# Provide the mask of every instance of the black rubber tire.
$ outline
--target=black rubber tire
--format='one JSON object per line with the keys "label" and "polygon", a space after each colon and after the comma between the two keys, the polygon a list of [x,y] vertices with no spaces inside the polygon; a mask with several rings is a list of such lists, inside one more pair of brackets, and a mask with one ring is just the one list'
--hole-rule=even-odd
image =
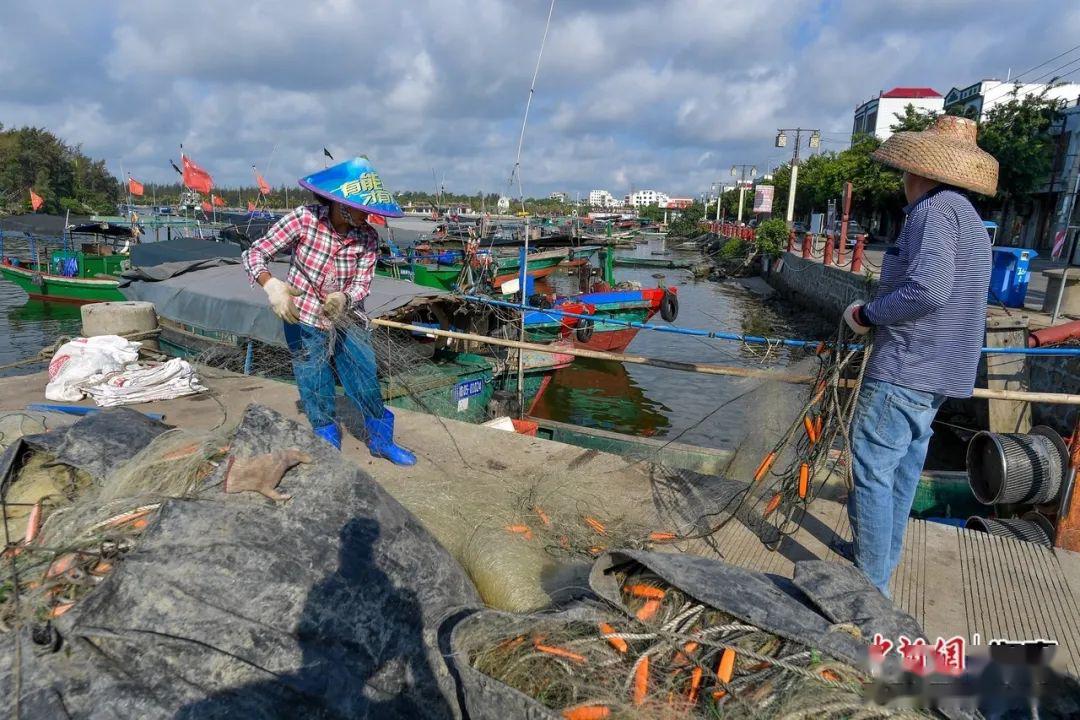
{"label": "black rubber tire", "polygon": [[581,344],[586,344],[592,339],[594,332],[594,324],[592,319],[581,319],[575,331],[576,338]]}
{"label": "black rubber tire", "polygon": [[660,314],[663,320],[669,323],[673,322],[677,319],[679,311],[679,304],[677,295],[670,291],[666,291],[662,299],[660,305]]}

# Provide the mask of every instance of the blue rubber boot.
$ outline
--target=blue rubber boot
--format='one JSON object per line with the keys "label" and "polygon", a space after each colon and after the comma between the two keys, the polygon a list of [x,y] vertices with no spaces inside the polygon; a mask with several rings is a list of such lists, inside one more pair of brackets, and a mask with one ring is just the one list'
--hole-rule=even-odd
{"label": "blue rubber boot", "polygon": [[416,465],[416,458],[413,453],[395,444],[393,440],[394,416],[389,410],[384,410],[383,418],[369,418],[364,421],[368,434],[368,446],[372,456],[387,459],[397,465],[407,466]]}
{"label": "blue rubber boot", "polygon": [[339,426],[335,423],[316,428],[314,428],[314,434],[323,439],[339,450],[341,449],[341,431]]}

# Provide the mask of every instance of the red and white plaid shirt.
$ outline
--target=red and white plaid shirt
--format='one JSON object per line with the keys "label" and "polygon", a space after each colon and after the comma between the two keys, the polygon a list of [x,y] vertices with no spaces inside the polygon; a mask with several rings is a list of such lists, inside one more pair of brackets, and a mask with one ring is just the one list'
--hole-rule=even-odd
{"label": "red and white plaid shirt", "polygon": [[301,323],[327,330],[332,326],[322,312],[322,301],[329,293],[341,291],[348,297],[352,308],[363,310],[363,301],[369,292],[378,254],[378,236],[376,231],[366,224],[343,235],[334,230],[329,220],[329,207],[321,205],[300,207],[284,216],[242,255],[242,261],[253,285],[275,255],[287,248],[292,248],[292,260],[286,282],[303,293],[295,300]]}

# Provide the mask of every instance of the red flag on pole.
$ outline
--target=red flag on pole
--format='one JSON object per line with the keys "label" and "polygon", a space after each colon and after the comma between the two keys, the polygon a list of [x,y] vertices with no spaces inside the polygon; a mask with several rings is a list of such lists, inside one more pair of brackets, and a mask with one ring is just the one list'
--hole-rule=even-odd
{"label": "red flag on pole", "polygon": [[211,213],[213,209],[210,203],[206,201],[201,201],[201,208],[204,213]]}
{"label": "red flag on pole", "polygon": [[210,193],[213,186],[213,181],[211,175],[193,162],[186,155],[182,156],[183,176],[183,184],[187,187],[201,193]]}
{"label": "red flag on pole", "polygon": [[271,192],[271,188],[265,180],[260,174],[256,173],[256,180],[259,190],[262,195],[269,195]]}
{"label": "red flag on pole", "polygon": [[29,192],[32,210],[36,212],[38,210],[42,207],[44,203],[44,199],[40,196],[35,193],[31,188]]}
{"label": "red flag on pole", "polygon": [[213,205],[220,207],[224,207],[225,203],[223,199],[216,195],[212,195],[212,199]]}
{"label": "red flag on pole", "polygon": [[144,195],[144,186],[139,182],[135,180],[129,176],[129,193],[134,196],[140,196],[140,197]]}
{"label": "red flag on pole", "polygon": [[256,210],[256,206],[254,202],[248,200],[247,204],[247,208],[249,212],[253,212]]}

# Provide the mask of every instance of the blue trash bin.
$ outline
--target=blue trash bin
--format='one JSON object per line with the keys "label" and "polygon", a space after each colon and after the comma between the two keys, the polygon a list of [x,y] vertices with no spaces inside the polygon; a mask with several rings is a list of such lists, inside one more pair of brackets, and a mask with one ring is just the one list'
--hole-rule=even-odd
{"label": "blue trash bin", "polygon": [[1038,256],[1037,252],[1031,249],[1010,247],[993,247],[992,270],[987,298],[987,302],[992,305],[1003,304],[1007,307],[1023,309],[1028,288],[1030,260]]}

